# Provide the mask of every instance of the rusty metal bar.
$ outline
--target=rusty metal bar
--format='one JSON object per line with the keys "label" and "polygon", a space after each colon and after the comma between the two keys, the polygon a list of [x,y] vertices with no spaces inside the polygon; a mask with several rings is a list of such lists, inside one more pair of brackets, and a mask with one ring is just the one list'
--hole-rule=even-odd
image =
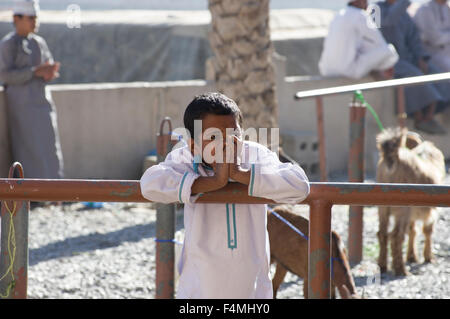
{"label": "rusty metal bar", "polygon": [[[22,200],[20,201],[3,201],[1,207],[1,245],[0,268],[0,299],[23,299],[27,298],[28,260],[28,227],[30,203]],[[16,169],[20,177],[24,177],[22,165],[16,162],[11,167],[9,173],[9,178],[13,178]]]}
{"label": "rusty metal bar", "polygon": [[[98,202],[150,202],[141,195],[139,181],[133,180],[91,180],[59,179],[55,180],[47,179],[12,179],[0,178],[0,200],[58,201],[71,202],[87,201]],[[359,183],[334,183],[310,182],[310,195],[301,204],[309,204],[315,200],[325,200],[331,202],[335,205],[351,205],[422,206],[450,207],[450,185],[414,184]],[[231,183],[217,191],[206,193],[197,199],[197,202],[208,203],[223,203],[231,201],[235,203],[276,203],[268,199],[249,196],[247,186],[239,183]]]}
{"label": "rusty metal bar", "polygon": [[405,109],[405,103],[404,86],[400,86],[396,88],[397,108],[397,117],[398,125],[403,128],[406,127],[406,123],[407,115]]}
{"label": "rusty metal bar", "polygon": [[[316,271],[309,274],[309,290],[311,298],[328,298],[330,294],[329,286],[331,273],[329,255],[329,239],[331,219],[331,205],[351,205],[426,206],[441,206],[450,207],[450,185],[398,184],[348,183],[310,183],[310,195],[301,203],[311,205],[310,220],[310,234],[309,249],[313,256],[310,260],[310,269]],[[67,201],[150,202],[141,196],[139,181],[109,181],[87,180],[47,180],[25,179],[0,179],[0,200]],[[204,203],[221,203],[225,202],[244,203],[275,203],[267,199],[248,196],[247,186],[239,183],[229,183],[225,188],[205,194],[196,201]]]}
{"label": "rusty metal bar", "polygon": [[326,182],[327,180],[326,154],[325,133],[324,125],[324,121],[323,102],[322,97],[316,97],[316,107],[317,121],[317,125],[319,144],[319,157],[320,179],[321,182]]}
{"label": "rusty metal bar", "polygon": [[308,260],[309,265],[308,270],[308,299],[330,299],[331,295],[331,212],[332,204],[324,200],[315,200],[310,203],[309,223]]}
{"label": "rusty metal bar", "polygon": [[[175,250],[173,241],[175,233],[175,204],[169,204],[157,203],[156,236],[156,280],[155,299],[174,299],[175,286],[174,284],[175,278]],[[164,161],[167,154],[171,151],[172,147],[171,134],[172,136],[172,126],[170,118],[167,117],[162,120],[159,133],[157,136],[157,148],[158,162]],[[169,133],[164,135],[164,124],[168,124],[169,128]]]}
{"label": "rusty metal bar", "polygon": [[[354,99],[350,106],[350,146],[348,166],[348,176],[349,182],[364,182],[364,152],[365,130],[365,118],[366,108],[361,102]],[[363,206],[353,206],[349,206],[349,226],[348,235],[349,261],[351,265],[355,265],[362,261],[363,247]]]}
{"label": "rusty metal bar", "polygon": [[294,96],[295,99],[309,98],[319,96],[323,96],[353,92],[358,90],[365,91],[373,89],[385,88],[403,86],[408,86],[422,84],[426,83],[430,83],[450,80],[450,71],[445,73],[440,73],[436,74],[426,75],[396,79],[381,81],[370,82],[366,83],[342,86],[322,89],[309,90],[305,91],[301,91],[297,92]]}

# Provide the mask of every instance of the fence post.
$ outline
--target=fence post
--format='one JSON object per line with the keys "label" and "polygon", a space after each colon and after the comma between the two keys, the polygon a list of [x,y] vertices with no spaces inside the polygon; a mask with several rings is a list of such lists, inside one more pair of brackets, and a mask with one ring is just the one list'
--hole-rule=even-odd
{"label": "fence post", "polygon": [[397,117],[398,125],[403,128],[406,127],[406,123],[407,115],[405,109],[405,103],[404,86],[398,86],[396,90],[397,110]]}
{"label": "fence post", "polygon": [[[175,204],[165,204],[157,203],[156,238],[156,292],[155,299],[174,299],[175,260],[174,238],[175,230]],[[157,136],[157,150],[158,162],[162,162],[165,158],[172,148],[172,143],[171,139],[172,133],[172,126],[170,118],[166,117],[161,123],[159,134]],[[163,134],[164,124],[168,122],[169,130],[169,134]]]}
{"label": "fence post", "polygon": [[319,144],[319,157],[320,179],[321,182],[327,182],[327,174],[326,155],[326,151],[324,121],[323,100],[321,96],[317,96],[316,99],[316,103],[317,125]]}
{"label": "fence post", "polygon": [[331,212],[332,204],[324,200],[315,200],[310,205],[308,253],[308,299],[330,299],[331,295]]}
{"label": "fence post", "polygon": [[[348,176],[349,182],[364,182],[364,150],[365,128],[365,117],[366,107],[360,101],[356,101],[355,97],[350,105],[350,146],[348,166]],[[349,206],[349,232],[348,237],[349,259],[350,264],[353,265],[357,264],[362,261],[363,249],[363,206]]]}
{"label": "fence post", "polygon": [[[27,298],[28,247],[28,226],[30,201],[10,201],[4,200],[1,206],[1,245],[0,268],[0,299],[23,299]],[[23,169],[20,163],[15,162],[10,169],[8,178],[12,178],[17,167],[20,178],[24,178]]]}

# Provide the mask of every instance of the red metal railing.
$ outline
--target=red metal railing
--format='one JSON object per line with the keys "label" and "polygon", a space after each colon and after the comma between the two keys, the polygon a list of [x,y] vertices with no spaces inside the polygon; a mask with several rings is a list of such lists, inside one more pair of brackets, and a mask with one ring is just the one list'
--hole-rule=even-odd
{"label": "red metal railing", "polygon": [[[310,194],[302,204],[310,205],[309,242],[309,270],[314,269],[314,274],[309,273],[309,298],[330,298],[331,268],[331,210],[333,205],[378,205],[401,206],[450,206],[450,185],[430,185],[343,183],[311,183]],[[55,201],[76,202],[80,201],[99,202],[148,202],[141,194],[139,182],[130,180],[53,180],[31,179],[9,179],[0,179],[0,199],[11,201]],[[275,204],[267,199],[248,196],[247,186],[236,183],[231,183],[220,190],[205,194],[197,200],[203,203],[223,203],[227,202],[242,203],[262,203]],[[26,287],[16,285],[15,289],[26,289]],[[26,291],[20,291],[20,296],[26,296]]]}

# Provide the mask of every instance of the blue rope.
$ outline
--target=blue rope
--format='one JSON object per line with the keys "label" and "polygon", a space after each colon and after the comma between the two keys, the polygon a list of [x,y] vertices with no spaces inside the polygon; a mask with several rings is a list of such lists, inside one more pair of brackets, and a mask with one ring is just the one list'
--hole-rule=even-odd
{"label": "blue rope", "polygon": [[174,239],[170,239],[166,240],[164,239],[160,239],[154,238],[155,242],[170,243],[174,243],[179,245],[183,245],[183,243],[178,241]]}
{"label": "blue rope", "polygon": [[291,223],[274,211],[270,209],[269,209],[272,214],[278,218],[288,226],[301,236],[306,240],[309,240],[308,236],[305,235],[297,228]]}
{"label": "blue rope", "polygon": [[[272,214],[278,218],[288,226],[305,239],[307,240],[309,239],[308,236],[305,235],[297,228],[291,223],[274,211],[270,209],[269,210]],[[331,257],[331,274],[332,280],[334,277],[334,272],[333,265],[333,261],[336,260],[342,263],[342,260],[338,257]]]}

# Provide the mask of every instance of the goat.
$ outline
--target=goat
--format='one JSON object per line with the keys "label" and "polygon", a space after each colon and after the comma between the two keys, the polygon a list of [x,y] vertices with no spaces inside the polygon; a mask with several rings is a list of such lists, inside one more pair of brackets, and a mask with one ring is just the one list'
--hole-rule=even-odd
{"label": "goat", "polygon": [[[276,269],[275,274],[272,280],[273,288],[273,296],[275,299],[280,285],[283,281],[288,270],[304,280],[304,297],[308,299],[308,240],[301,236],[287,225],[281,220],[269,211],[268,214],[268,230],[270,246],[271,264],[276,263]],[[332,288],[331,295],[334,299],[336,286],[342,298],[356,297],[356,290],[345,249],[342,240],[336,232],[332,231]],[[277,206],[273,210],[303,233],[304,235],[308,236],[309,222],[307,219],[294,213],[290,210],[281,206]]]}
{"label": "goat", "polygon": [[[441,151],[431,142],[421,140],[417,133],[409,132],[404,128],[389,128],[376,135],[377,145],[380,157],[377,166],[376,181],[380,183],[406,183],[429,184],[438,184],[443,182],[445,175],[445,159]],[[426,262],[432,262],[432,235],[435,218],[434,210],[430,207],[394,207],[380,206],[378,210],[379,214],[379,230],[377,234],[379,241],[380,248],[378,264],[382,273],[387,271],[387,250],[388,238],[391,242],[392,266],[395,276],[406,276],[407,274],[403,258],[402,247],[406,231],[409,232],[407,255],[407,262],[417,262],[417,258],[415,246],[415,222],[419,220],[423,221],[423,232],[425,236],[424,258]],[[389,220],[391,215],[395,218],[394,230],[388,235]]]}

